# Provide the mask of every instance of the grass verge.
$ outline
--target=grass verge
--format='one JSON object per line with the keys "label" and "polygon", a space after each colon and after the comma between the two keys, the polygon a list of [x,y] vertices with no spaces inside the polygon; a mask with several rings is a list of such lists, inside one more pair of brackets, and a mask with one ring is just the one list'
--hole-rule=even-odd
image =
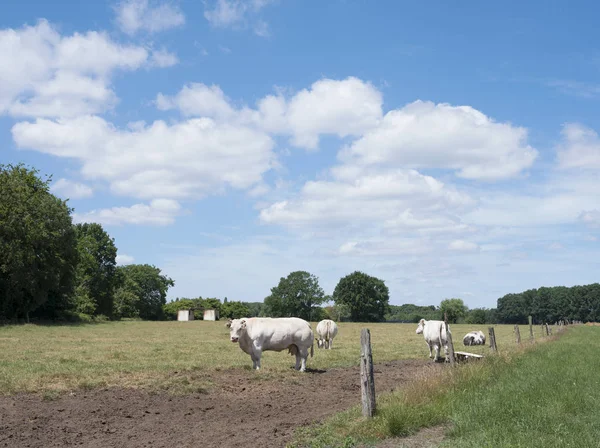
{"label": "grass verge", "polygon": [[600,358],[588,356],[600,347],[600,328],[579,326],[572,328],[551,344],[525,344],[521,350],[488,357],[481,362],[470,363],[423,378],[394,393],[378,396],[378,414],[368,422],[362,418],[358,407],[337,415],[323,424],[299,430],[291,447],[350,447],[375,444],[380,439],[409,436],[423,428],[446,424],[450,427],[442,447],[465,447],[596,446],[600,437],[600,421],[596,418],[600,411]]}

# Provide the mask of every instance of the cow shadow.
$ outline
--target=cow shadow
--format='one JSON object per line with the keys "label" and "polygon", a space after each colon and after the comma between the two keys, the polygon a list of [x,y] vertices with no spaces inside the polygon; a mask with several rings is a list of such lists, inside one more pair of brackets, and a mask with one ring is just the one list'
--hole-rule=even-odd
{"label": "cow shadow", "polygon": [[[307,367],[304,373],[318,374],[322,374],[327,372],[327,370],[320,369],[316,369]],[[295,370],[295,369],[292,365],[291,369]]]}

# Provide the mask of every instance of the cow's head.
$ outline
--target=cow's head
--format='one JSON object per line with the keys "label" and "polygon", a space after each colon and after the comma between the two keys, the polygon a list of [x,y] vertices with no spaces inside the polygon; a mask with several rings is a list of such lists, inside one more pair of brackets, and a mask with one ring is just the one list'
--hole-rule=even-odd
{"label": "cow's head", "polygon": [[315,338],[316,342],[317,341],[318,348],[323,348],[324,344],[324,340],[320,338],[316,337]]}
{"label": "cow's head", "polygon": [[424,329],[425,323],[426,322],[425,319],[421,319],[418,324],[418,326],[416,330],[416,334],[422,334]]}
{"label": "cow's head", "polygon": [[227,325],[230,330],[230,340],[234,343],[238,342],[240,337],[242,333],[246,328],[246,319],[234,319],[229,321]]}

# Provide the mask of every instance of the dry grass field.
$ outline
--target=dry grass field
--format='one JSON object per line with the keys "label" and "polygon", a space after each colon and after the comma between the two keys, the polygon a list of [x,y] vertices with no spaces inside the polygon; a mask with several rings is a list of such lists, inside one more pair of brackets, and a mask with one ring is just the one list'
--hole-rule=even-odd
{"label": "dry grass field", "polygon": [[[87,389],[112,386],[165,390],[182,393],[193,392],[210,386],[202,372],[235,369],[251,369],[251,360],[237,345],[230,342],[223,322],[194,321],[190,322],[148,322],[131,321],[81,325],[51,326],[25,325],[0,327],[0,394],[7,395],[23,392],[38,392],[49,394],[82,388]],[[371,329],[374,363],[403,359],[427,359],[428,351],[422,335],[415,334],[416,324],[383,323],[379,324],[351,323],[340,323],[333,350],[320,350],[315,346],[314,357],[308,361],[308,368],[325,370],[330,368],[358,365],[360,351],[360,330],[365,327]],[[301,374],[289,369],[294,363],[294,358],[286,353],[265,352],[263,356],[261,372],[257,373],[262,379],[274,376]],[[487,336],[487,325],[452,325],[456,349],[482,354],[489,352],[489,347],[462,347],[462,336],[470,330],[481,329]],[[498,346],[501,351],[514,350],[516,346],[512,326],[499,324],[495,328]],[[528,329],[521,326],[522,339],[527,340]],[[541,328],[535,327],[536,338],[542,337]]]}

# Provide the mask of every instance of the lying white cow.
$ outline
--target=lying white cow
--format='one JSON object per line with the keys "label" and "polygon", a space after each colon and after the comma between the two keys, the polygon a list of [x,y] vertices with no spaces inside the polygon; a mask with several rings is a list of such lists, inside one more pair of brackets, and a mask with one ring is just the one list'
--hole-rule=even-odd
{"label": "lying white cow", "polygon": [[338,329],[337,325],[334,321],[329,319],[326,319],[319,322],[316,328],[316,337],[318,348],[332,349],[333,338],[338,334]]}
{"label": "lying white cow", "polygon": [[254,370],[260,369],[260,360],[263,351],[281,351],[288,349],[291,354],[296,356],[296,370],[305,371],[309,350],[312,358],[313,355],[313,332],[308,322],[299,318],[245,318],[230,320],[226,326],[230,328],[230,338],[233,343],[239,342],[240,348],[251,356]]}
{"label": "lying white cow", "polygon": [[484,333],[481,331],[473,331],[466,334],[463,339],[463,343],[465,346],[484,345],[485,345],[486,339]]}
{"label": "lying white cow", "polygon": [[423,334],[425,341],[429,348],[431,359],[433,356],[432,349],[435,349],[435,356],[434,360],[437,361],[440,354],[440,346],[444,346],[446,360],[448,360],[448,345],[444,321],[434,320],[427,321],[424,319],[420,319],[416,332],[418,334]]}

